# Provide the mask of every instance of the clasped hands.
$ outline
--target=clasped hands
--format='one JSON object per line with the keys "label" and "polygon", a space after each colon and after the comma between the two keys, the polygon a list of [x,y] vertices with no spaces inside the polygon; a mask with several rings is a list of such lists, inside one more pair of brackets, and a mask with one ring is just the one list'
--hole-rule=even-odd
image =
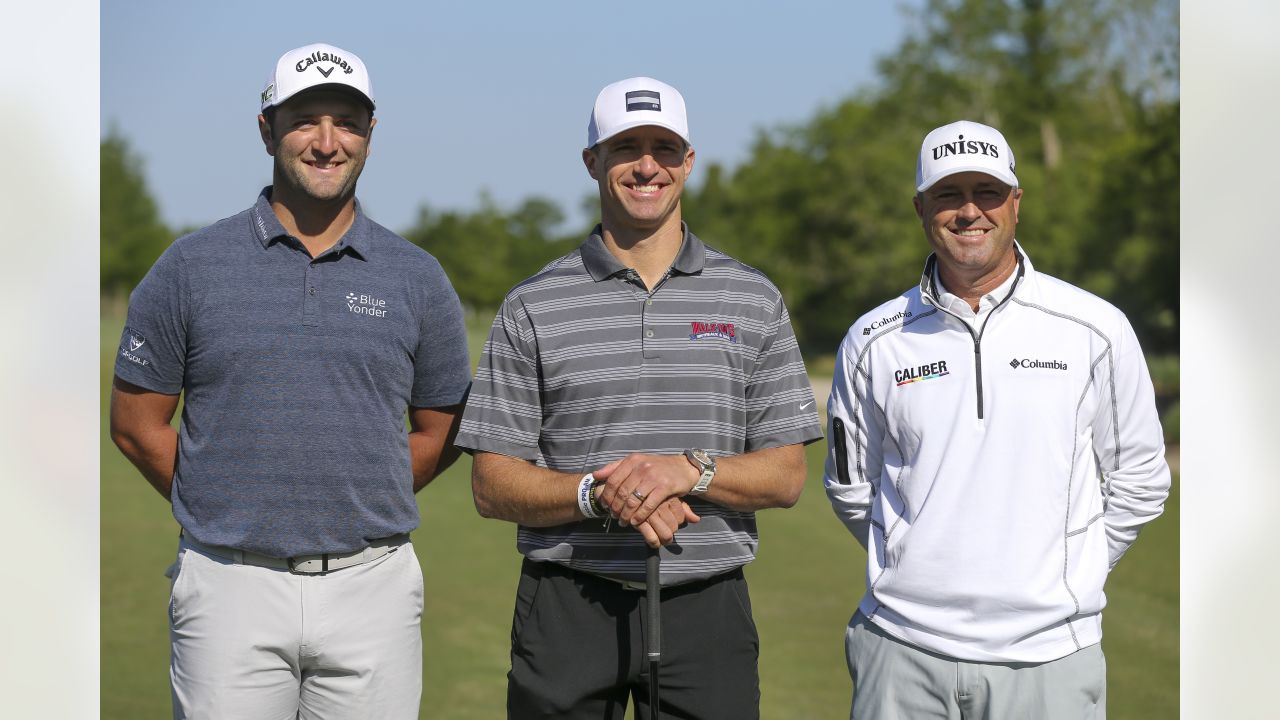
{"label": "clasped hands", "polygon": [[695,485],[699,474],[684,456],[634,454],[613,462],[593,472],[595,479],[603,483],[596,489],[598,501],[623,527],[632,526],[642,534],[650,547],[666,546],[673,541],[676,530],[688,523],[698,522],[700,518],[682,498]]}

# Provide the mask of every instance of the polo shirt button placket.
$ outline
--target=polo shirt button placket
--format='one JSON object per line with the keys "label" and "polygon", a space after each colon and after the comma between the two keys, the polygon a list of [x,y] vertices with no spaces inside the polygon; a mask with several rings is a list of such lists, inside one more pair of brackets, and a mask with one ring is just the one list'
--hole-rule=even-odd
{"label": "polo shirt button placket", "polygon": [[308,263],[304,280],[306,288],[304,300],[304,326],[319,326],[319,302],[317,294],[317,287],[319,283],[320,266],[314,260]]}

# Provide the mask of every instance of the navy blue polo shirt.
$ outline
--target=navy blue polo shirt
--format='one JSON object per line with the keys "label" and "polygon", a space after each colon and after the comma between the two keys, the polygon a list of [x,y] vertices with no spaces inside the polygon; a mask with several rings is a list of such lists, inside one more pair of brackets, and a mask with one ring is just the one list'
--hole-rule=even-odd
{"label": "navy blue polo shirt", "polygon": [[407,407],[439,407],[462,403],[469,383],[470,367],[460,303],[440,264],[431,255],[365,217],[357,202],[354,224],[336,245],[315,259],[283,228],[270,207],[268,186],[250,209],[174,241],[131,295],[128,316],[115,366],[118,378],[151,391],[185,395],[172,499],[175,519],[199,541],[278,557],[357,550],[373,539],[411,531],[418,525],[405,420]]}

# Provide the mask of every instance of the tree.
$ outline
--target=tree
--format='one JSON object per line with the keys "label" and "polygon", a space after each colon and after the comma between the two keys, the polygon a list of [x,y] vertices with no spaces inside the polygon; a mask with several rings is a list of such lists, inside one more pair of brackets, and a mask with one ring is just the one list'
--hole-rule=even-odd
{"label": "tree", "polygon": [[[713,165],[685,203],[687,215],[705,240],[765,270],[784,291],[805,353],[831,352],[851,320],[917,282],[927,248],[910,203],[914,162],[922,136],[930,129],[962,117],[1000,127],[1017,153],[1017,173],[1025,193],[1018,235],[1039,268],[1104,295],[1127,312],[1148,350],[1177,351],[1177,99],[1169,97],[1170,77],[1176,77],[1177,11],[1170,0],[927,0],[914,29],[896,52],[879,61],[880,84],[825,110],[803,125],[761,133],[748,160],[731,172]],[[1131,45],[1136,34],[1155,45]]]}
{"label": "tree", "polygon": [[160,220],[157,207],[147,188],[140,159],[132,152],[124,138],[113,129],[100,143],[100,194],[101,292],[110,295],[127,294],[142,278],[172,239],[170,232]]}
{"label": "tree", "polygon": [[513,285],[536,272],[551,260],[569,251],[581,241],[580,237],[558,238],[553,231],[563,220],[563,213],[553,202],[540,198],[529,198],[511,212],[500,209],[488,195],[482,195],[479,209],[473,212],[457,211],[434,212],[425,206],[420,208],[418,220],[403,236],[434,255],[445,269],[463,304],[471,308],[495,308]]}

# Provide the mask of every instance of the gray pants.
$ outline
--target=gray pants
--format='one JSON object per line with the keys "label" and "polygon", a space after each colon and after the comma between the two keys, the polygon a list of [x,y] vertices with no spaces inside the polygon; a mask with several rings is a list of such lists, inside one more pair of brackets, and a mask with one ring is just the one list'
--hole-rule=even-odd
{"label": "gray pants", "polygon": [[850,718],[858,720],[1105,720],[1106,666],[1100,644],[1089,646],[1061,659],[1042,663],[987,663],[959,660],[923,650],[890,636],[858,613],[847,628],[845,650],[854,689]]}

